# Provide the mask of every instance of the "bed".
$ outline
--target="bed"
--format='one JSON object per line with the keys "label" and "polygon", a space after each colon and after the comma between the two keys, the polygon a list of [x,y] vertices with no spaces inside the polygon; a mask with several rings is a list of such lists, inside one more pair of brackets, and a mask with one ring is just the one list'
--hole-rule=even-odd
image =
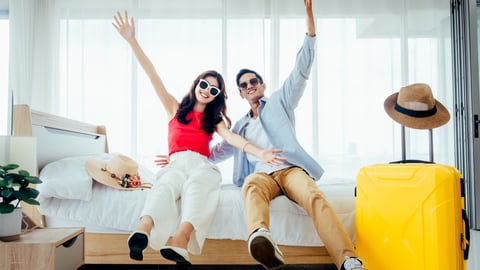
{"label": "bed", "polygon": [[[41,227],[85,227],[85,264],[171,264],[172,262],[163,259],[156,250],[148,248],[144,254],[144,260],[140,262],[131,260],[126,242],[129,234],[135,227],[147,190],[123,191],[110,188],[84,177],[84,168],[81,163],[87,158],[95,157],[108,159],[112,155],[109,151],[105,126],[90,124],[42,112],[32,110],[26,105],[14,105],[14,136],[33,136],[37,138],[37,157],[39,176],[45,182],[38,186],[40,206],[23,205],[24,212],[35,225]],[[246,225],[240,188],[230,184],[222,184],[219,204],[201,255],[191,255],[191,263],[199,265],[249,265],[258,264],[250,256],[247,249]],[[272,236],[283,252],[287,264],[333,264],[323,244],[316,234],[311,220],[301,208],[282,195],[271,202],[271,228]],[[353,241],[355,240],[354,181],[338,181],[326,179],[318,182],[319,186],[330,202]],[[139,173],[144,180],[153,181],[154,173],[140,167]],[[59,164],[63,171],[55,179],[55,167]],[[54,186],[53,190],[47,189]]]}

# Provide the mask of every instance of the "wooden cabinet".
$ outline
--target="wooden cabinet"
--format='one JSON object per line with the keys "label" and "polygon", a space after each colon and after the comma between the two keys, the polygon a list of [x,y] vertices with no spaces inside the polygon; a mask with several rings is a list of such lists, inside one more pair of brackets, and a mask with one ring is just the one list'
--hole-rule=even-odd
{"label": "wooden cabinet", "polygon": [[0,242],[0,270],[29,270],[33,269],[58,270],[67,270],[76,269],[84,264],[84,228],[45,228],[43,229],[36,229],[30,232],[22,234],[19,240],[10,242]]}

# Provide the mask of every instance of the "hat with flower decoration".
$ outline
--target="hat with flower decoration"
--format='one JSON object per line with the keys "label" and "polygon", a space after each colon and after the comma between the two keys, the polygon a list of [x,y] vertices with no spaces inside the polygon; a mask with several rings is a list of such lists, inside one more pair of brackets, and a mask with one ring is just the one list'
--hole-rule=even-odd
{"label": "hat with flower decoration", "polygon": [[107,186],[117,189],[124,190],[132,190],[137,189],[150,188],[150,185],[142,185],[140,177],[138,173],[138,165],[134,160],[127,156],[120,154],[112,156],[109,161],[92,158],[86,161],[86,169],[90,176],[96,181]]}

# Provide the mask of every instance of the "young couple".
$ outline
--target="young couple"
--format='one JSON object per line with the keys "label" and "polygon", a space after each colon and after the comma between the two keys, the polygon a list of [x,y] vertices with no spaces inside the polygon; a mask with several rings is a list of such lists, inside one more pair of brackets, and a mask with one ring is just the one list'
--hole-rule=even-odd
{"label": "young couple", "polygon": [[[215,163],[234,156],[234,183],[242,187],[248,230],[248,249],[252,257],[268,269],[280,269],[284,264],[283,255],[269,234],[269,202],[277,196],[284,195],[304,208],[311,217],[318,233],[338,269],[353,270],[364,270],[361,260],[357,258],[353,245],[335,213],[315,183],[322,175],[323,169],[301,146],[295,137],[294,111],[304,92],[314,58],[316,35],[311,0],[304,0],[306,13],[307,31],[303,45],[297,54],[295,66],[283,85],[267,99],[264,95],[266,85],[261,76],[253,70],[243,69],[235,76],[240,96],[250,104],[251,110],[229,130],[230,120],[226,115],[226,99],[224,79],[216,71],[207,71],[199,75],[194,81],[189,92],[180,103],[168,92],[154,67],[136,41],[133,17],[129,20],[127,12],[122,16],[119,12],[114,18],[114,26],[131,47],[138,61],[150,79],[155,90],[166,110],[170,120],[168,138],[169,155],[167,159],[160,156],[156,163],[165,167],[157,173],[157,181],[148,196],[137,227],[128,240],[131,259],[143,260],[143,250],[148,246],[160,251],[162,256],[181,265],[190,265],[189,253],[200,254],[211,221],[218,202],[221,175]],[[209,146],[215,131],[225,140],[214,147]],[[176,200],[181,197],[182,216],[177,216]],[[170,234],[177,227],[169,246],[165,246]],[[283,127],[280,133],[277,127]]]}

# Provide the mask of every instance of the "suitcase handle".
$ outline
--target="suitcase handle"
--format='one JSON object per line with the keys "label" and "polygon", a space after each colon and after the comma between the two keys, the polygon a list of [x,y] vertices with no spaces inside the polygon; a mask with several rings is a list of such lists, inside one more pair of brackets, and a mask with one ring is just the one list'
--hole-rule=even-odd
{"label": "suitcase handle", "polygon": [[429,128],[429,155],[430,159],[429,161],[413,160],[407,160],[406,157],[406,147],[405,130],[405,126],[401,125],[401,140],[402,156],[402,160],[398,161],[390,162],[391,163],[434,163],[434,160],[433,155],[434,157],[433,148],[433,130]]}
{"label": "suitcase handle", "polygon": [[425,164],[423,163],[431,164],[435,164],[435,162],[431,161],[418,160],[412,159],[406,159],[408,160],[403,160],[388,162],[391,164],[395,164],[412,163],[420,163]]}
{"label": "suitcase handle", "polygon": [[464,260],[468,260],[469,249],[470,237],[470,233],[468,217],[465,209],[462,209],[462,218],[464,222],[465,234],[465,239],[461,241],[465,243],[464,256]]}

